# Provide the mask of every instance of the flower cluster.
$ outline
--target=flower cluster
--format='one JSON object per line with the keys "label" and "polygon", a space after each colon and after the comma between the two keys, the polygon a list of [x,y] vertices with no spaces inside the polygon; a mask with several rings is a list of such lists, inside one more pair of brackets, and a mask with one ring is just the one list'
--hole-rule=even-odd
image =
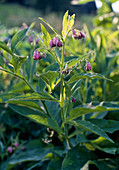
{"label": "flower cluster", "polygon": [[46,54],[39,51],[37,53],[37,50],[35,50],[33,56],[34,61],[35,60],[39,60],[45,58],[46,56]]}
{"label": "flower cluster", "polygon": [[78,31],[76,32],[73,28],[72,33],[73,31],[72,37],[75,39],[79,39],[77,40],[84,38],[85,38],[85,36],[82,32]]}
{"label": "flower cluster", "polygon": [[62,43],[60,39],[57,40],[57,39],[56,35],[54,38],[50,40],[49,46],[52,48],[53,47],[62,47]]}
{"label": "flower cluster", "polygon": [[8,146],[7,148],[7,152],[11,154],[19,145],[16,141],[13,145],[14,146]]}

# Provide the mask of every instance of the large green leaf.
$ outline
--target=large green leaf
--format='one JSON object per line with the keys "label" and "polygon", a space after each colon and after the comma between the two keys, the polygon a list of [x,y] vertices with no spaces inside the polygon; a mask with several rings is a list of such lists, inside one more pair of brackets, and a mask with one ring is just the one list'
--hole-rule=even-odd
{"label": "large green leaf", "polygon": [[62,164],[62,170],[80,170],[89,160],[93,160],[97,159],[96,155],[88,150],[85,149],[85,148],[78,146],[75,147],[69,150],[65,158],[64,159],[64,160]]}
{"label": "large green leaf", "polygon": [[12,98],[17,97],[15,96],[19,96],[19,94],[17,93],[2,93],[4,94],[0,94],[0,100],[1,98],[3,102],[5,102]]}
{"label": "large green leaf", "polygon": [[14,98],[11,98],[11,102],[16,100],[16,101],[18,104],[20,100],[47,100],[54,101],[58,102],[58,100],[54,98],[54,97],[47,93],[26,93],[28,94],[18,96]]}
{"label": "large green leaf", "polygon": [[114,143],[112,139],[110,139],[108,135],[101,129],[96,125],[88,121],[84,120],[77,120],[75,121],[70,121],[69,124],[73,125],[73,126],[81,128],[87,131],[89,131],[103,137],[107,139],[111,142]]}
{"label": "large green leaf", "polygon": [[89,121],[94,124],[98,126],[106,132],[111,133],[115,132],[115,131],[119,130],[119,121],[113,120],[99,119],[90,119]]}
{"label": "large green leaf", "polygon": [[43,35],[43,41],[46,47],[47,46],[48,47],[51,39],[50,35],[42,24],[41,23],[41,28]]}
{"label": "large green leaf", "polygon": [[89,105],[82,107],[78,107],[71,110],[69,114],[70,115],[68,119],[69,120],[71,120],[76,118],[82,115],[83,115],[95,112],[101,112],[99,113],[106,111],[112,111],[119,110],[119,108],[118,106],[116,107],[117,106],[113,107],[109,106],[111,107],[109,107],[97,105],[98,106],[89,106],[91,105],[87,106]]}
{"label": "large green leaf", "polygon": [[15,50],[17,46],[25,37],[29,29],[30,28],[26,28],[26,29],[20,31],[13,36],[11,43],[11,48],[12,52],[15,52]]}
{"label": "large green leaf", "polygon": [[80,79],[85,79],[87,78],[92,79],[94,78],[107,80],[113,81],[110,79],[109,79],[102,75],[95,73],[89,73],[81,74],[83,73],[78,73],[76,74],[75,74],[71,77],[67,83],[69,84],[79,80]]}
{"label": "large green leaf", "polygon": [[61,130],[56,121],[52,120],[50,117],[43,113],[39,111],[37,111],[33,109],[31,109],[27,107],[21,106],[10,104],[9,105],[11,108],[12,109],[16,112],[22,115],[23,116],[24,116],[33,121],[36,123],[41,124],[52,129],[56,130],[56,131],[61,133]]}

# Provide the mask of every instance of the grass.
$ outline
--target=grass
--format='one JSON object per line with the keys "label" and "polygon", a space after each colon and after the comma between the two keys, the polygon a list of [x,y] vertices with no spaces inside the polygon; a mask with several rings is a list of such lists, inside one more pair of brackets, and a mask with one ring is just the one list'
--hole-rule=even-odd
{"label": "grass", "polygon": [[[44,14],[40,11],[27,7],[22,6],[17,4],[0,4],[0,20],[1,24],[9,28],[18,26],[19,27],[21,26],[23,22],[27,23],[27,25],[29,25],[33,22],[37,23],[36,24],[36,29],[39,30],[40,28],[40,24],[39,26],[40,21],[38,19],[39,16],[44,18],[45,19],[53,26],[59,31],[61,31],[61,23],[63,15],[63,13],[52,13]],[[86,23],[91,30],[93,26],[93,25],[92,21],[94,16],[90,15],[77,15],[76,18],[75,28],[80,29],[82,29],[84,23]]]}

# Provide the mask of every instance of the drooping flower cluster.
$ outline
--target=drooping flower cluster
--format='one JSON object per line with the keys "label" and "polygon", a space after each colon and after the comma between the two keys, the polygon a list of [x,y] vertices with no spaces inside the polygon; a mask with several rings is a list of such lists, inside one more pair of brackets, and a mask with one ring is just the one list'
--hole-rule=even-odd
{"label": "drooping flower cluster", "polygon": [[53,47],[62,47],[62,43],[60,39],[57,40],[57,39],[56,35],[54,38],[50,40],[49,46],[52,48]]}
{"label": "drooping flower cluster", "polygon": [[7,152],[11,154],[19,145],[18,142],[16,142],[12,145],[14,146],[8,146],[7,148]]}
{"label": "drooping flower cluster", "polygon": [[33,56],[34,61],[35,60],[39,60],[45,58],[46,56],[46,54],[39,51],[37,53],[37,50],[35,50]]}
{"label": "drooping flower cluster", "polygon": [[77,40],[84,38],[85,38],[85,36],[81,31],[77,31],[77,33],[73,28],[72,33],[73,33],[72,36],[74,39],[79,39]]}
{"label": "drooping flower cluster", "polygon": [[91,65],[89,61],[86,61],[85,69],[86,71],[90,71],[91,69]]}

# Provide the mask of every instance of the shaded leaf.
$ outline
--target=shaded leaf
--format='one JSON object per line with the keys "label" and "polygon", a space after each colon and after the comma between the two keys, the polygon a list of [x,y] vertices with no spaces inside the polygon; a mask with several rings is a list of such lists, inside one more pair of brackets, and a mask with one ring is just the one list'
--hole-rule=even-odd
{"label": "shaded leaf", "polygon": [[75,147],[69,150],[65,158],[64,159],[63,163],[62,164],[62,170],[73,170],[71,169],[75,170],[79,170],[90,160],[95,160],[97,158],[96,155],[88,150],[85,149],[85,148],[78,146]]}
{"label": "shaded leaf", "polygon": [[62,164],[63,158],[59,157],[55,157],[49,164],[47,168],[47,170],[61,170],[61,166]]}
{"label": "shaded leaf", "polygon": [[0,42],[0,48],[2,48],[3,49],[11,55],[13,56],[13,54],[11,50],[7,47],[6,43],[5,43],[1,41]]}

